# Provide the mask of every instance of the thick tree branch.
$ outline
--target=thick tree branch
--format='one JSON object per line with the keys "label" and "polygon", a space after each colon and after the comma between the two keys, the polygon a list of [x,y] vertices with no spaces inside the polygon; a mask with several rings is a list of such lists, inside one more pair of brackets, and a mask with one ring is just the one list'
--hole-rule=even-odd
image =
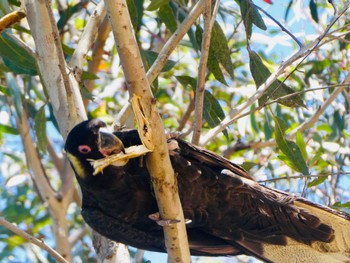
{"label": "thick tree branch", "polygon": [[37,61],[42,80],[50,98],[55,116],[61,131],[62,136],[65,138],[69,130],[76,124],[87,118],[85,112],[80,94],[79,86],[73,74],[68,74],[68,68],[64,59],[61,44],[58,40],[58,32],[56,24],[52,17],[52,11],[49,3],[46,5],[45,1],[40,1],[22,0],[26,10],[27,18],[35,44],[38,57]]}
{"label": "thick tree branch", "polygon": [[17,118],[17,126],[24,146],[27,165],[40,195],[44,203],[47,203],[49,213],[50,213],[53,223],[53,228],[57,250],[61,255],[69,261],[71,261],[71,254],[70,247],[67,242],[68,238],[68,230],[66,218],[66,212],[72,195],[67,193],[64,197],[55,192],[52,188],[40,159],[36,150],[35,144],[31,138],[25,111],[20,119]]}
{"label": "thick tree branch", "polygon": [[165,240],[170,262],[190,262],[190,257],[186,232],[184,217],[180,202],[176,183],[168,152],[163,124],[156,107],[156,102],[153,96],[148,82],[138,46],[134,34],[126,2],[123,0],[105,0],[107,11],[111,24],[121,62],[129,90],[132,97],[139,98],[139,105],[146,120],[149,124],[145,131],[142,127],[138,127],[141,138],[145,132],[148,134],[152,144],[157,146],[152,152],[148,154],[146,162],[152,178],[153,186],[159,209],[160,214],[163,219],[179,219],[180,223],[164,227]]}

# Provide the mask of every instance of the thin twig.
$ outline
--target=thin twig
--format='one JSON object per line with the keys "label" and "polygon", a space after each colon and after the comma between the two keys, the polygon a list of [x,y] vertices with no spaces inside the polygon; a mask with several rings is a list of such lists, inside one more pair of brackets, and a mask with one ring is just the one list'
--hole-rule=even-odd
{"label": "thin twig", "polygon": [[147,73],[147,77],[150,84],[151,84],[161,71],[166,63],[170,55],[194,23],[202,12],[204,7],[205,0],[199,0],[190,12],[177,29],[172,35],[163,47],[159,54],[157,58],[150,68]]}
{"label": "thin twig", "polygon": [[68,263],[59,253],[47,245],[41,240],[38,239],[34,237],[22,230],[17,227],[13,224],[8,221],[4,218],[0,216],[0,224],[16,234],[17,235],[23,238],[27,241],[38,246],[46,251],[60,263]]}
{"label": "thin twig", "polygon": [[[105,44],[111,30],[110,24],[108,19],[106,16],[99,28],[98,34],[93,47],[92,50],[92,57],[91,61],[88,62],[88,72],[93,74],[97,73],[103,57]],[[86,80],[85,82],[85,86],[89,93],[91,93],[94,87],[95,81],[96,80]],[[85,109],[88,105],[89,101],[88,99],[84,99],[84,103]]]}
{"label": "thin twig", "polygon": [[186,124],[186,123],[190,117],[192,112],[193,112],[194,108],[194,100],[195,99],[191,98],[186,111],[183,116],[177,129],[177,131],[180,131],[181,132],[184,128]]}
{"label": "thin twig", "polygon": [[262,12],[268,17],[276,23],[282,30],[283,31],[287,33],[298,45],[301,49],[303,46],[303,44],[290,32],[278,21],[272,16],[268,13],[262,8],[254,4],[253,5]]}
{"label": "thin twig", "polygon": [[201,132],[202,126],[203,112],[203,108],[205,89],[205,82],[206,76],[207,64],[209,53],[211,34],[212,28],[211,23],[212,9],[211,4],[211,0],[206,0],[203,14],[204,24],[204,30],[202,38],[201,50],[201,54],[198,72],[198,76],[195,97],[195,110],[194,127],[192,139],[192,143],[196,145],[199,143]]}
{"label": "thin twig", "polygon": [[86,55],[90,48],[94,40],[100,25],[106,16],[106,10],[104,6],[104,2],[102,0],[96,7],[93,11],[86,25],[79,41],[77,45],[70,61],[68,64],[73,70],[79,83],[81,78],[83,64],[85,60]]}
{"label": "thin twig", "polygon": [[237,116],[241,114],[245,109],[249,107],[259,99],[276,79],[291,65],[296,61],[307,56],[317,48],[321,40],[325,37],[327,33],[334,24],[346,11],[349,7],[350,3],[348,3],[339,14],[338,16],[333,18],[329,25],[327,27],[323,34],[322,34],[309,44],[305,46],[298,51],[294,54],[286,61],[281,64],[277,71],[270,75],[270,77],[258,88],[256,92],[243,103],[239,105],[229,113],[219,125],[212,129],[204,136],[202,138],[199,145],[203,145],[212,140],[216,136],[230,125],[236,120]]}
{"label": "thin twig", "polygon": [[337,173],[333,174],[331,173],[325,173],[327,174],[309,175],[303,175],[289,176],[279,177],[263,180],[259,180],[258,182],[260,183],[273,182],[281,180],[295,179],[312,178],[326,177],[331,176],[336,176],[341,174],[342,175],[350,175],[350,173]]}

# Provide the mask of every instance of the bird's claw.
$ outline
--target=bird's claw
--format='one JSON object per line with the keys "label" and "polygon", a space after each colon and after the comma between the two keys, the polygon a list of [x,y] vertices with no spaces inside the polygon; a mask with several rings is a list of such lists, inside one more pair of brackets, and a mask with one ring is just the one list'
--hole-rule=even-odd
{"label": "bird's claw", "polygon": [[[159,212],[151,214],[148,216],[151,220],[155,221],[159,226],[165,227],[163,226],[168,226],[181,222],[181,220],[175,219],[162,219],[159,213]],[[186,219],[185,218],[185,223],[187,224],[192,222],[192,220]]]}

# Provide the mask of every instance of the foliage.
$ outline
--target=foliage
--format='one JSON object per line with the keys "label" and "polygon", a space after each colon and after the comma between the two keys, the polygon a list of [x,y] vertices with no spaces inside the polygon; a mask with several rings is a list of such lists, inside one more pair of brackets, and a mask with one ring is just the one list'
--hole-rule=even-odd
{"label": "foliage", "polygon": [[[349,90],[339,85],[344,81],[349,68],[348,64],[349,14],[344,13],[309,54],[287,68],[246,111],[236,117],[232,125],[228,125],[216,136],[211,138],[205,147],[244,165],[256,179],[273,187],[303,195],[312,200],[342,210],[349,209],[349,114]],[[15,223],[22,229],[54,246],[55,237],[50,228],[53,221],[37,186],[32,179],[35,175],[29,168],[24,151],[18,119],[25,115],[28,119],[30,136],[52,187],[56,190],[63,186],[62,168],[57,160],[61,158],[63,142],[48,92],[38,67],[38,59],[31,32],[26,22],[22,21],[0,34],[0,119],[1,167],[0,174],[1,190],[0,215]],[[276,7],[278,1],[237,0],[221,3],[211,35],[204,97],[203,124],[202,131],[205,137],[234,113],[237,108],[251,98],[258,88],[277,72],[282,61],[286,60],[299,49],[292,38],[282,31],[288,30],[305,45],[312,42],[318,32],[323,32],[333,16],[333,7],[340,11],[346,3],[334,0],[333,6],[326,1],[290,1],[285,7],[284,17],[276,18],[284,27],[278,26],[256,6],[261,6],[272,16],[278,15],[281,7]],[[202,19],[197,19],[170,57],[152,86],[165,125],[168,130],[181,132],[190,140],[194,119],[193,109],[198,75],[197,71],[204,27]],[[88,115],[92,117],[102,117],[112,123],[113,118],[129,100],[124,80],[111,32],[104,43],[101,24],[94,47],[89,50],[79,82]],[[191,1],[154,0],[150,1],[127,0],[129,10],[146,69],[152,66],[165,43],[190,13]],[[56,1],[53,7],[66,61],[71,59],[81,38],[81,34],[96,6],[91,1]],[[0,227],[0,258],[7,262],[20,257],[22,261],[51,262],[52,258],[46,259],[45,252],[37,250],[4,228]],[[84,238],[75,240],[72,246],[73,259],[77,262],[94,262],[90,237],[87,233]],[[69,234],[73,235],[85,227],[79,212],[79,200],[75,197],[68,207],[66,217]],[[19,7],[18,1],[5,1],[0,4],[0,17]],[[331,98],[337,90],[339,95]]]}

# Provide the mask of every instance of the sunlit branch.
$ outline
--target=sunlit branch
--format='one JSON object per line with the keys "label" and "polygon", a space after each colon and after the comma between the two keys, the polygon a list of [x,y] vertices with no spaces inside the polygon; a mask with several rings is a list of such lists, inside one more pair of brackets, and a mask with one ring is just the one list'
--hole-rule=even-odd
{"label": "sunlit branch", "polygon": [[0,224],[16,234],[17,235],[23,238],[27,241],[38,246],[46,251],[60,263],[68,263],[59,253],[47,245],[41,240],[38,239],[34,237],[22,230],[2,217],[0,217]]}
{"label": "sunlit branch", "polygon": [[70,61],[68,64],[72,69],[79,83],[81,78],[83,64],[85,61],[86,55],[90,48],[94,40],[100,25],[106,15],[106,11],[102,0],[96,7],[93,11],[86,25],[79,41],[77,45]]}
{"label": "sunlit branch", "polygon": [[205,89],[205,85],[207,65],[208,58],[210,45],[212,26],[211,20],[212,12],[211,0],[206,0],[203,15],[204,24],[204,28],[202,38],[201,49],[201,53],[198,71],[198,76],[195,97],[195,115],[194,117],[192,143],[198,145],[201,133],[202,126],[203,112],[203,108]]}
{"label": "sunlit branch", "polygon": [[326,36],[330,29],[347,10],[349,7],[350,3],[347,3],[346,5],[337,17],[334,17],[327,27],[323,33],[308,45],[304,46],[294,54],[286,61],[282,63],[278,69],[273,73],[270,76],[265,82],[265,83],[258,87],[257,91],[243,103],[239,105],[229,113],[219,125],[212,129],[204,136],[202,138],[199,145],[203,145],[211,140],[230,125],[237,119],[237,116],[241,114],[245,109],[249,107],[257,101],[265,92],[276,79],[290,66],[295,62],[300,60],[300,59],[304,60],[307,56],[317,48],[321,40]]}
{"label": "sunlit branch", "polygon": [[338,173],[333,173],[335,174],[329,173],[322,173],[315,175],[309,174],[311,175],[302,175],[290,176],[278,177],[264,180],[260,180],[257,182],[262,183],[273,182],[283,180],[295,179],[312,178],[327,177],[331,176],[332,177],[340,175],[350,175],[350,173],[342,172]]}

